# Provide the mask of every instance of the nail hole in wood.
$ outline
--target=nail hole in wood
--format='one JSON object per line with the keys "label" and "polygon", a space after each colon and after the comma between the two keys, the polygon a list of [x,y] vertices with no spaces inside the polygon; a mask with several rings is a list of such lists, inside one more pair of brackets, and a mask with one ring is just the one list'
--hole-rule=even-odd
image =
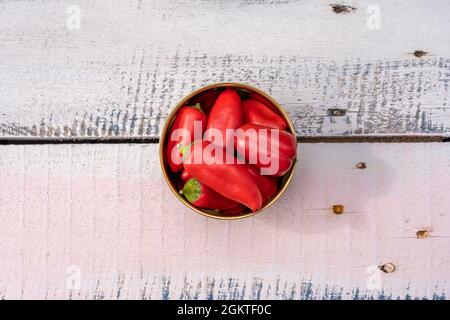
{"label": "nail hole in wood", "polygon": [[344,116],[346,114],[347,110],[345,109],[327,109],[327,115],[330,116]]}
{"label": "nail hole in wood", "polygon": [[394,272],[396,268],[394,264],[390,263],[387,263],[380,266],[380,270],[381,270],[386,273],[390,273]]}
{"label": "nail hole in wood", "polygon": [[423,51],[419,50],[417,50],[413,52],[413,55],[416,57],[420,58],[426,55],[427,55],[428,52]]}
{"label": "nail hole in wood", "polygon": [[333,212],[336,214],[343,214],[344,212],[344,206],[342,205],[333,205]]}
{"label": "nail hole in wood", "polygon": [[361,169],[365,169],[367,167],[366,163],[363,162],[359,162],[356,164],[356,168]]}
{"label": "nail hole in wood", "polygon": [[345,5],[332,4],[331,6],[334,12],[338,14],[341,13],[348,13],[356,10],[356,8],[354,7],[349,6]]}
{"label": "nail hole in wood", "polygon": [[430,231],[428,230],[418,230],[416,233],[417,238],[420,239],[425,239],[429,237],[430,235]]}

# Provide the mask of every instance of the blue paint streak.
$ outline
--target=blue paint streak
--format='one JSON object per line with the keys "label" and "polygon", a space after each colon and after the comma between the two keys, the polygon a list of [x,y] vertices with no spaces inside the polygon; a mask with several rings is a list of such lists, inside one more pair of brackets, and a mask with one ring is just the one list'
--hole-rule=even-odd
{"label": "blue paint streak", "polygon": [[442,292],[441,294],[434,293],[432,299],[435,300],[447,300],[445,293]]}
{"label": "blue paint streak", "polygon": [[163,284],[162,289],[162,300],[169,300],[169,292],[170,282],[170,278],[163,276],[162,281]]}
{"label": "blue paint streak", "polygon": [[207,290],[206,299],[209,300],[214,300],[214,294],[213,296],[215,284],[215,279],[212,279],[212,281],[208,281],[207,286],[208,289]]}
{"label": "blue paint streak", "polygon": [[[164,275],[162,278],[156,277],[155,282],[159,278],[162,283],[161,290],[161,299],[166,300],[177,298],[195,300],[199,299],[216,300],[224,299],[231,300],[240,300],[249,295],[251,299],[257,300],[267,298],[294,300],[292,299],[307,300],[323,299],[334,300],[341,300],[346,297],[355,300],[426,300],[430,299],[435,300],[447,300],[446,293],[436,286],[432,296],[412,296],[409,285],[404,290],[402,295],[393,295],[391,291],[383,289],[379,291],[363,290],[360,288],[355,288],[350,292],[345,290],[345,288],[340,286],[329,286],[313,285],[312,280],[302,280],[301,285],[283,280],[277,279],[275,283],[271,282],[266,284],[264,280],[260,278],[255,278],[249,282],[241,281],[237,278],[230,277],[225,279],[221,279],[207,278],[206,281],[199,281],[189,282],[187,275],[184,279],[184,285],[180,292],[175,292],[175,295],[180,294],[179,297],[174,296],[174,292],[170,295],[171,276]],[[105,299],[100,283],[98,283],[95,289],[94,296],[95,299]],[[148,287],[148,279],[141,279],[146,284],[142,287],[141,298],[145,300]],[[120,278],[117,284],[118,286],[117,298],[121,297],[124,279]],[[200,294],[206,290],[206,297]],[[218,280],[220,284],[216,290]],[[247,293],[248,288],[252,290]]]}
{"label": "blue paint streak", "polygon": [[303,300],[311,300],[313,299],[313,295],[312,284],[311,282],[302,282],[301,288],[300,299]]}
{"label": "blue paint streak", "polygon": [[259,279],[254,279],[252,290],[252,299],[259,300],[261,296],[261,292],[263,284],[263,282]]}

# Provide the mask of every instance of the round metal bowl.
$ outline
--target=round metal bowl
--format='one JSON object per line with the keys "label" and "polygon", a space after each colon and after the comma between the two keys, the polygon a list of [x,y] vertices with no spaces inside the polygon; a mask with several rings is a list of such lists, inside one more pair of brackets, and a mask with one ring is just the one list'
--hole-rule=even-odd
{"label": "round metal bowl", "polygon": [[166,121],[160,136],[159,151],[160,163],[164,178],[176,198],[189,208],[202,215],[212,218],[226,220],[240,219],[258,214],[269,207],[279,199],[286,189],[293,177],[296,164],[296,158],[291,168],[284,176],[279,178],[279,187],[277,193],[259,210],[252,212],[243,212],[239,214],[229,215],[223,215],[218,211],[198,208],[194,206],[181,195],[179,193],[175,184],[174,175],[169,168],[165,159],[166,156],[164,150],[167,143],[168,137],[172,124],[179,109],[203,93],[210,90],[220,90],[221,88],[230,87],[242,92],[255,93],[261,96],[267,100],[277,109],[288,125],[288,131],[295,136],[295,130],[287,114],[278,102],[262,91],[254,87],[245,84],[237,83],[216,83],[205,86],[194,91],[185,97],[177,104],[168,117]]}

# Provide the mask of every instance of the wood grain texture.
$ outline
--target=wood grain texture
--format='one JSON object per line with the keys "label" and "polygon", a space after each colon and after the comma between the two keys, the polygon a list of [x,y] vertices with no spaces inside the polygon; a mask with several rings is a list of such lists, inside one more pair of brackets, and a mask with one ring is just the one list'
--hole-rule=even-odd
{"label": "wood grain texture", "polygon": [[[236,221],[218,221],[199,216],[176,201],[161,176],[156,145],[76,145],[0,146],[0,298],[141,299],[317,299],[321,298],[332,299],[448,299],[450,284],[450,228],[448,186],[450,174],[450,148],[444,143],[418,144],[300,144],[298,169],[291,185],[278,203],[265,212],[252,218]],[[396,271],[388,274],[375,271],[383,263],[394,263]],[[416,239],[416,231],[427,229],[432,235],[424,239]],[[344,205],[344,214],[333,215],[331,207],[338,204]],[[367,287],[374,274],[379,278],[379,287]],[[356,169],[357,162],[365,162],[366,169]],[[79,283],[72,282],[74,274],[79,271]]]}
{"label": "wood grain texture", "polygon": [[[448,1],[393,1],[377,1],[381,13],[380,30],[368,29],[367,22],[372,1],[350,1],[346,4],[356,9],[349,12],[336,13],[327,1],[314,2],[306,1],[147,1],[129,0],[112,3],[108,1],[76,1],[80,12],[80,29],[69,28],[67,21],[73,13],[68,2],[60,0],[40,2],[24,1],[1,1],[0,6],[0,133],[1,138],[22,137],[38,138],[85,137],[113,138],[128,137],[157,138],[164,120],[170,110],[184,95],[205,84],[224,81],[244,82],[265,90],[286,107],[300,136],[397,135],[423,134],[448,136],[450,131],[449,85],[450,77],[450,6]],[[332,109],[343,109],[343,116],[334,116]],[[427,53],[414,55],[415,50]]]}

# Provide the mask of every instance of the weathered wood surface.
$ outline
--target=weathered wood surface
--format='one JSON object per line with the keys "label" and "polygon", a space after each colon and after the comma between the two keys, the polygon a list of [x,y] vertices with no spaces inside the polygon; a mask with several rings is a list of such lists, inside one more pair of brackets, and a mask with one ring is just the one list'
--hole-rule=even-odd
{"label": "weathered wood surface", "polygon": [[[390,135],[450,135],[449,87],[450,75],[450,3],[446,1],[376,1],[380,12],[380,28],[373,28],[374,9],[372,1],[351,1],[347,4],[357,9],[350,12],[336,13],[330,5],[334,1],[162,1],[76,1],[76,7],[65,1],[42,1],[1,1],[0,6],[0,132],[1,138],[24,137],[36,138],[87,137],[115,138],[122,137],[157,138],[164,120],[171,108],[187,93],[205,84],[223,81],[244,82],[264,89],[284,105],[294,121],[298,133],[303,136]],[[333,109],[343,109],[342,116],[333,116]],[[417,50],[427,52],[424,56],[411,54]],[[79,8],[79,29],[76,21]]]}
{"label": "weathered wood surface", "polygon": [[[417,298],[440,299],[448,298],[450,286],[450,201],[448,194],[450,148],[444,143],[422,144],[308,144],[300,146],[298,170],[292,184],[280,201],[266,212],[252,218],[236,221],[217,221],[197,215],[176,201],[160,174],[156,145],[90,145],[0,146],[0,298],[147,299],[193,299],[198,298],[237,299],[246,298],[303,299]],[[391,262],[397,267],[394,273],[377,273],[377,266]],[[338,204],[345,206],[343,215],[333,215],[331,207]],[[431,236],[425,239],[417,239],[416,232],[423,229],[430,230]],[[362,161],[366,163],[366,169],[356,169],[355,164]]]}

